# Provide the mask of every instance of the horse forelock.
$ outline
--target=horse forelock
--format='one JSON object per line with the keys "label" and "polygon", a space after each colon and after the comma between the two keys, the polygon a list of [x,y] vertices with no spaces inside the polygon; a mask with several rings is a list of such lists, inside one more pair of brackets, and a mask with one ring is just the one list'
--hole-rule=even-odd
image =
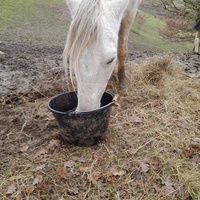
{"label": "horse forelock", "polygon": [[77,83],[80,79],[79,66],[81,57],[82,57],[85,50],[85,49],[90,50],[90,47],[95,44],[97,45],[100,38],[102,34],[102,22],[101,18],[103,10],[102,5],[103,7],[101,0],[82,0],[78,7],[74,16],[73,16],[71,24],[69,29],[65,48],[63,54],[64,65],[66,73],[68,74],[68,69],[69,71],[70,77],[73,84],[73,75],[74,73],[76,75]]}

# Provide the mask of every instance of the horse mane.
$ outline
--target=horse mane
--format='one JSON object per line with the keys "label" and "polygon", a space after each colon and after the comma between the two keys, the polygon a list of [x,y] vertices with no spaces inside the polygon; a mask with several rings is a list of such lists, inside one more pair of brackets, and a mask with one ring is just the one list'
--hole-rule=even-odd
{"label": "horse mane", "polygon": [[91,45],[97,43],[99,40],[101,36],[102,29],[101,18],[103,10],[102,7],[102,1],[100,0],[82,0],[72,18],[72,21],[69,29],[66,43],[63,54],[63,62],[66,74],[68,77],[70,74],[70,78],[73,85],[73,74],[77,75],[76,76],[77,82],[79,81],[80,77],[79,69],[80,59],[83,54],[85,49],[91,47]]}

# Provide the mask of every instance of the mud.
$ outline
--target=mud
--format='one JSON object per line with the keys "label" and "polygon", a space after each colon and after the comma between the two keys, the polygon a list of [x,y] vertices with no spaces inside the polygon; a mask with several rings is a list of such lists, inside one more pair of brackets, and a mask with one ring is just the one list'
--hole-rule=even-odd
{"label": "mud", "polygon": [[1,95],[7,95],[15,91],[23,91],[31,88],[35,84],[40,81],[47,79],[50,77],[54,77],[58,72],[63,71],[61,63],[62,47],[45,47],[35,46],[16,44],[0,43],[0,51],[2,52],[0,58],[0,87]]}
{"label": "mud", "polygon": [[[60,73],[64,75],[64,71],[62,65],[62,56],[63,46],[56,46],[36,46],[25,44],[17,44],[1,43],[0,46],[0,86],[1,96],[9,95],[11,93],[17,91],[22,91],[27,90],[34,86],[37,82],[42,81],[46,79],[55,77]],[[195,74],[199,74],[200,68],[200,55],[192,53],[176,53],[170,53],[173,54],[175,59],[180,63],[180,66],[184,68],[186,72]],[[135,49],[131,48],[128,57],[128,62],[132,61],[138,63],[144,60],[150,59],[156,55],[161,55],[165,53],[159,52],[151,50],[147,51],[137,48]]]}

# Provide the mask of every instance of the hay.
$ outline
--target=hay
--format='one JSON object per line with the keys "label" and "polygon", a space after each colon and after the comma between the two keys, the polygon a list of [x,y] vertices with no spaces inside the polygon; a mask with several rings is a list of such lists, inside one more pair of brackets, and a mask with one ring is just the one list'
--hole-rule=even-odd
{"label": "hay", "polygon": [[[185,144],[190,145],[192,138],[200,138],[200,94],[199,90],[200,86],[200,80],[198,76],[191,77],[182,70],[181,66],[178,66],[171,56],[169,55],[163,57],[156,57],[152,60],[146,61],[137,65],[129,64],[127,71],[127,75],[128,79],[127,83],[126,95],[121,95],[121,103],[123,108],[126,107],[122,111],[118,111],[113,117],[111,126],[120,134],[122,138],[128,138],[128,143],[133,147],[135,152],[140,153],[135,150],[136,149],[141,147],[137,144],[145,144],[149,141],[152,142],[152,147],[145,151],[145,149],[139,154],[142,158],[146,155],[158,159],[164,165],[171,165],[172,170],[177,172],[172,175],[172,176],[183,182],[187,185],[189,194],[190,194],[194,200],[200,198],[200,194],[198,189],[200,186],[198,179],[200,180],[200,173],[198,170],[198,165],[199,159],[196,160],[196,164],[192,164],[185,160],[179,157],[181,151],[184,157],[189,157],[185,151]],[[199,156],[199,152],[197,151],[194,156]],[[129,102],[128,106],[125,102]],[[112,84],[111,82],[111,88],[113,89]],[[191,148],[189,151],[191,154]]]}
{"label": "hay", "polygon": [[[114,107],[111,116],[107,139],[95,147],[79,148],[62,142],[58,136],[58,130],[51,113],[47,110],[47,101],[53,96],[67,90],[66,82],[60,79],[48,80],[35,86],[32,90],[18,93],[17,97],[24,100],[11,103],[12,99],[8,101],[9,97],[4,97],[2,104],[4,111],[10,111],[4,121],[5,127],[9,124],[9,128],[4,128],[1,140],[5,142],[1,147],[6,159],[2,158],[3,165],[2,170],[1,199],[13,198],[24,199],[28,198],[37,199],[132,199],[170,199],[192,199],[196,200],[200,198],[199,148],[200,144],[200,91],[200,81],[198,77],[191,77],[184,73],[180,66],[176,64],[171,56],[163,56],[135,65],[131,63],[127,67],[127,89],[120,96],[118,102],[121,106]],[[111,79],[108,88],[111,92],[118,93],[115,82]],[[11,194],[5,194],[11,184],[16,185],[16,191]],[[37,180],[38,184],[32,184]],[[38,180],[38,176],[43,178]]]}

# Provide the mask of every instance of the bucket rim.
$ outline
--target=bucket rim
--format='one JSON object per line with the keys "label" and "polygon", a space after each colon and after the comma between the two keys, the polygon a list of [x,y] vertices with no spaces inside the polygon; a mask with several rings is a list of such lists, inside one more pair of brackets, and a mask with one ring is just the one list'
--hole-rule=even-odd
{"label": "bucket rim", "polygon": [[[66,112],[59,111],[54,109],[50,106],[51,101],[56,98],[62,95],[67,94],[73,93],[77,93],[77,91],[71,91],[69,92],[64,92],[54,96],[55,97],[53,97],[48,101],[48,105],[47,105],[49,110],[54,113],[63,115],[74,116],[78,116],[85,115],[94,114],[92,113],[98,112],[107,108],[113,105],[114,103],[114,101],[113,100],[109,103],[97,109],[89,111],[78,112],[76,111],[70,110]],[[111,95],[112,99],[114,98],[114,94],[110,92],[105,91],[102,96],[105,94]]]}

